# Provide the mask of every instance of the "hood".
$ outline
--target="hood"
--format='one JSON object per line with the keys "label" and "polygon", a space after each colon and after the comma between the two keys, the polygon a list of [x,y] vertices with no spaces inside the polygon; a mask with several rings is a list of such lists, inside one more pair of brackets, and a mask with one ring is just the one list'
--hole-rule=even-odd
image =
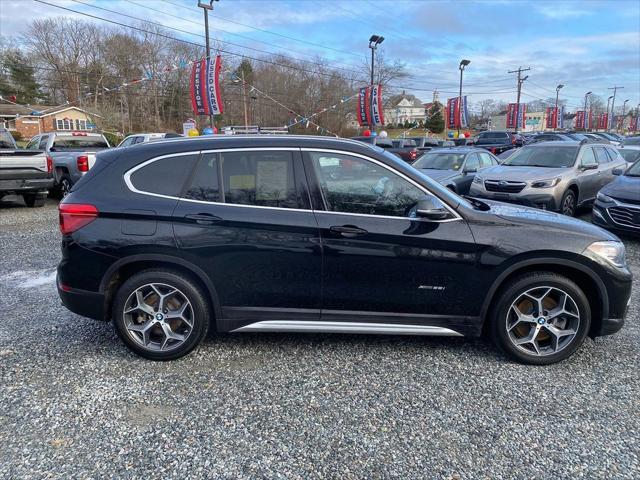
{"label": "hood", "polygon": [[528,225],[534,226],[541,231],[545,232],[544,237],[553,239],[553,232],[569,233],[576,237],[580,236],[588,238],[591,241],[603,241],[607,240],[620,241],[615,235],[593,224],[571,217],[561,214],[524,206],[482,199],[482,201],[488,204],[491,208],[489,212],[513,224]]}
{"label": "hood", "polygon": [[421,172],[434,180],[440,183],[444,183],[447,181],[460,176],[459,172],[452,170],[427,169],[419,169]]}
{"label": "hood", "polygon": [[640,177],[631,177],[622,175],[618,177],[612,182],[605,186],[601,191],[603,194],[622,200],[628,200],[637,202],[640,201]]}
{"label": "hood", "polygon": [[485,180],[502,180],[528,182],[532,181],[541,180],[562,176],[571,171],[571,167],[559,168],[538,167],[526,166],[510,166],[498,165],[500,166],[491,167],[482,171],[479,175]]}

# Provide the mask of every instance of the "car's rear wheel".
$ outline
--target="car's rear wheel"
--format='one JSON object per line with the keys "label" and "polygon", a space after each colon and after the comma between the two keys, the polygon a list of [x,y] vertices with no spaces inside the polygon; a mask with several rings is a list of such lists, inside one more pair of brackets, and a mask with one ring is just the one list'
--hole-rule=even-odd
{"label": "car's rear wheel", "polygon": [[44,206],[45,202],[46,195],[39,193],[32,193],[28,194],[24,194],[23,196],[26,206],[32,208],[38,208]]}
{"label": "car's rear wheel", "polygon": [[206,335],[210,319],[210,309],[205,295],[199,286],[189,278],[177,272],[166,270],[145,270],[131,277],[118,289],[113,306],[113,318],[116,331],[128,347],[141,356],[154,360],[171,360],[184,356],[194,349]]}
{"label": "car's rear wheel", "polygon": [[568,216],[574,216],[576,211],[577,198],[573,190],[567,190],[564,194],[561,201],[561,213]]}
{"label": "car's rear wheel", "polygon": [[513,358],[523,363],[542,365],[547,365],[561,361],[573,354],[582,343],[589,329],[591,316],[589,303],[583,291],[571,280],[555,273],[537,272],[516,278],[504,290],[493,309],[490,321],[490,329],[493,340],[500,348]]}
{"label": "car's rear wheel", "polygon": [[64,174],[61,178],[59,182],[58,189],[58,194],[60,198],[62,198],[66,197],[69,193],[72,187],[72,183],[71,179],[68,175]]}

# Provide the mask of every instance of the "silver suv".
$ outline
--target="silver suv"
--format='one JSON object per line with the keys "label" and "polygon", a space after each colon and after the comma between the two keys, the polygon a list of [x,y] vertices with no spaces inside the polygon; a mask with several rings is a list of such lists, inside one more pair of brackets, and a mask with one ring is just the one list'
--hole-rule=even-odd
{"label": "silver suv", "polygon": [[573,216],[578,207],[592,203],[600,189],[615,178],[612,171],[619,168],[624,168],[626,163],[615,147],[609,144],[600,144],[572,141],[560,141],[528,145],[519,149],[501,165],[484,170],[480,175],[476,175],[470,189],[471,196],[520,204],[560,212],[567,215]]}

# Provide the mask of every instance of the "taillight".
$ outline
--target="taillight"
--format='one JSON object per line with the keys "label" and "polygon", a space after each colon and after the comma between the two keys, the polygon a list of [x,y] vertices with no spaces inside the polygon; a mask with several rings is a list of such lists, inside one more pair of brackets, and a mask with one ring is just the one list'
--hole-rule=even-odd
{"label": "taillight", "polygon": [[414,160],[417,158],[417,151],[411,151],[410,153],[410,157],[413,161]]}
{"label": "taillight", "polygon": [[491,153],[495,154],[496,152],[496,148],[492,148],[494,147],[490,148]]}
{"label": "taillight", "polygon": [[53,160],[51,156],[47,155],[46,158],[47,173],[50,174],[54,173],[53,172]]}
{"label": "taillight", "polygon": [[88,157],[84,155],[82,155],[77,157],[77,166],[79,171],[82,172],[88,172],[89,168],[89,164]]}
{"label": "taillight", "polygon": [[514,136],[512,139],[512,144],[515,145],[516,145],[516,139]]}
{"label": "taillight", "polygon": [[59,203],[59,222],[60,230],[63,235],[66,235],[74,232],[90,223],[96,219],[98,215],[98,209],[93,205],[85,204]]}

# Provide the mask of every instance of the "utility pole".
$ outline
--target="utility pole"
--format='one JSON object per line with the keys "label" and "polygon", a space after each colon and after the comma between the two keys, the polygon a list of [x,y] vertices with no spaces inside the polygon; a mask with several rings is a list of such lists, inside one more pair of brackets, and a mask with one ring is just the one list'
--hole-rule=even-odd
{"label": "utility pole", "polygon": [[[206,57],[207,61],[210,61],[210,48],[209,31],[208,12],[213,10],[213,2],[219,0],[208,0],[209,4],[205,3],[206,1],[198,0],[198,7],[202,8],[204,13],[205,32],[206,48]],[[212,130],[214,127],[214,115],[210,113],[210,126]]]}
{"label": "utility pole", "polygon": [[563,84],[559,84],[556,88],[555,111],[554,109],[555,121],[553,124],[553,131],[556,131],[558,123],[559,114],[558,110],[558,106],[559,90],[563,88],[564,86]]}
{"label": "utility pole", "polygon": [[241,77],[243,93],[244,118],[245,128],[245,130],[248,134],[248,119],[247,100],[246,85],[244,73],[244,69],[242,69],[241,72]]}
{"label": "utility pole", "polygon": [[611,131],[611,126],[614,119],[614,109],[616,93],[618,89],[624,89],[624,87],[622,86],[614,86],[607,89],[615,91],[614,92],[612,97],[613,97],[611,108],[611,118],[607,131]]}
{"label": "utility pole", "polygon": [[517,73],[517,97],[516,110],[515,129],[514,133],[518,132],[519,123],[520,107],[521,87],[523,82],[528,78],[528,75],[522,78],[522,72],[532,70],[529,68],[523,69],[520,66],[517,70],[509,71],[507,73]]}

